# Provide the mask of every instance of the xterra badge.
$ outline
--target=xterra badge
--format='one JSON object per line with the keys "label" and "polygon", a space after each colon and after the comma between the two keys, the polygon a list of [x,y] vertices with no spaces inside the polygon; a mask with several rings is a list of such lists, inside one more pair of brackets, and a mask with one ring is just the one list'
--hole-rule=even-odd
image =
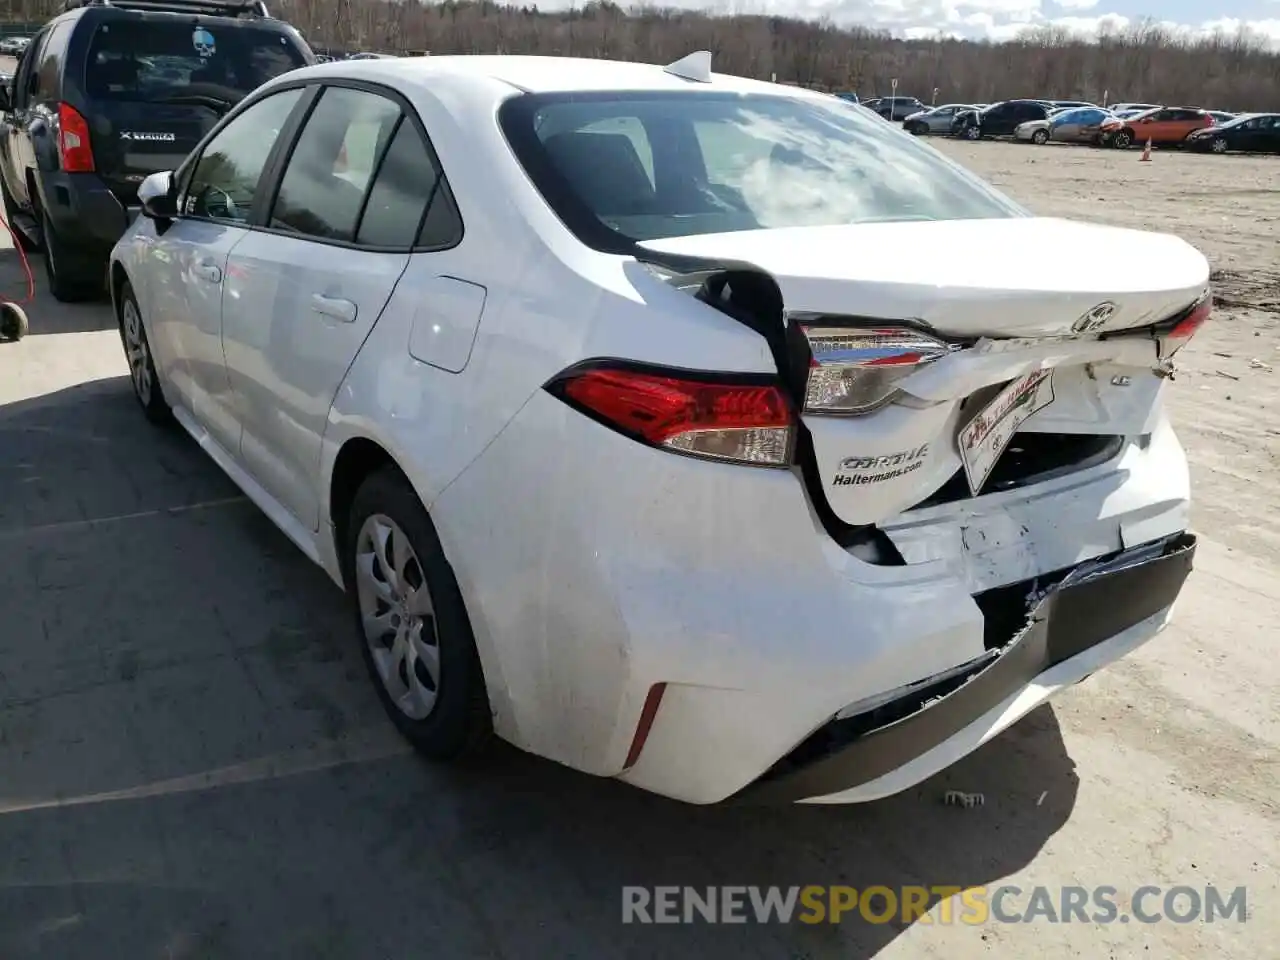
{"label": "xterra badge", "polygon": [[176,134],[168,132],[146,132],[120,131],[120,139],[132,141],[167,142],[172,142],[176,141]]}

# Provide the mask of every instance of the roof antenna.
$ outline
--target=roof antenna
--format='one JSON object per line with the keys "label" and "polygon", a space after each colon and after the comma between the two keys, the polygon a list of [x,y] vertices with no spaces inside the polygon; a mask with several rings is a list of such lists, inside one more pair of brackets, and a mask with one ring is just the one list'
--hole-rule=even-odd
{"label": "roof antenna", "polygon": [[665,73],[687,80],[696,82],[707,83],[711,81],[711,73],[712,55],[710,51],[704,50],[694,52],[662,68]]}

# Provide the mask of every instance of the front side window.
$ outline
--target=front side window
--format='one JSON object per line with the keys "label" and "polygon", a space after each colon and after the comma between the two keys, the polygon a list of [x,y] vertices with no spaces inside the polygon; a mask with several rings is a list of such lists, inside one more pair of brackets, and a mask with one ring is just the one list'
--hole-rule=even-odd
{"label": "front side window", "polygon": [[943,220],[1021,216],[1025,212],[993,189],[875,117],[848,110],[833,101],[766,94],[693,93],[525,95],[509,99],[500,110],[500,122],[519,159],[549,203],[578,235],[593,246],[622,249],[639,240],[740,230],[902,220]]}
{"label": "front side window", "polygon": [[196,163],[186,187],[182,212],[191,216],[244,223],[249,218],[265,166],[280,133],[303,92],[300,87],[269,96],[251,105],[231,121],[211,139]]}
{"label": "front side window", "polygon": [[85,89],[93,99],[182,103],[198,98],[232,105],[260,85],[281,74],[306,65],[307,59],[297,40],[284,32],[238,23],[234,26],[176,18],[171,21],[115,19],[99,26],[91,40],[85,70]]}

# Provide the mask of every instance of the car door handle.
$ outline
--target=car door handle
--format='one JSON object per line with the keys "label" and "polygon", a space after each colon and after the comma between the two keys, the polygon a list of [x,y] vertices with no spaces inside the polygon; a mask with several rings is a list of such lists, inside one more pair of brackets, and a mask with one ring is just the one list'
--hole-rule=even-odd
{"label": "car door handle", "polygon": [[193,272],[196,276],[211,283],[219,283],[222,277],[221,269],[216,265],[208,262],[198,264],[194,267]]}
{"label": "car door handle", "polygon": [[316,312],[343,322],[352,323],[356,320],[357,312],[357,305],[352,301],[340,298],[331,297],[317,293],[312,295],[311,299],[312,309]]}

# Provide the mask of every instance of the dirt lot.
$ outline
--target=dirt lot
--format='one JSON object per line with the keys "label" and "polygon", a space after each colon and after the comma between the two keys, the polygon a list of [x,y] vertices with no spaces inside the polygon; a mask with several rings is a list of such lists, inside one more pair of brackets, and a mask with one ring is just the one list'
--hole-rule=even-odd
{"label": "dirt lot", "polygon": [[[944,775],[900,797],[854,809],[689,809],[506,751],[481,771],[441,772],[408,756],[383,719],[360,664],[340,597],[186,439],[149,429],[134,407],[113,322],[105,306],[62,308],[40,291],[29,338],[0,352],[0,694],[0,957],[492,957],[1043,958],[1265,958],[1280,940],[1280,715],[1280,492],[1277,488],[1280,271],[1280,161],[1156,154],[1155,161],[1085,149],[943,142],[939,145],[1040,212],[1176,230],[1205,249],[1218,269],[1221,311],[1186,353],[1171,400],[1193,462],[1201,553],[1172,628],[1140,653],[1064,695]],[[619,924],[623,884],[763,884],[1115,886],[1122,910],[1140,885],[1248,887],[1249,922],[944,925],[941,910],[912,925],[632,928]],[[939,802],[946,788],[984,792],[985,806],[961,811]],[[0,290],[18,291],[17,255],[0,249]]]}

